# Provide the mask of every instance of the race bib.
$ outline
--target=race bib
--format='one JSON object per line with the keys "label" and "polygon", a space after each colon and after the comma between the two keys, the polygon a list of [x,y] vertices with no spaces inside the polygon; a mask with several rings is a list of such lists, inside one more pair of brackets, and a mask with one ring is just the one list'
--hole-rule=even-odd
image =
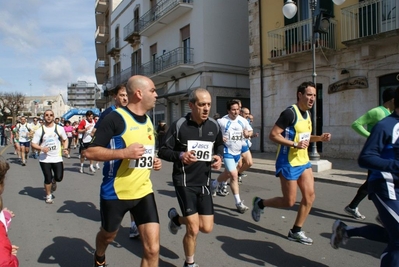
{"label": "race bib", "polygon": [[311,133],[309,132],[307,133],[300,133],[299,136],[299,141],[303,141],[308,140],[309,142],[311,135]]}
{"label": "race bib", "polygon": [[189,140],[187,143],[187,150],[190,151],[194,151],[195,155],[196,156],[198,161],[205,161],[209,162],[212,160],[213,142],[207,141],[201,141]]}
{"label": "race bib", "polygon": [[231,141],[241,141],[243,138],[243,133],[238,131],[233,131],[235,132],[230,132],[230,137],[229,137]]}
{"label": "race bib", "polygon": [[48,147],[49,148],[49,152],[52,151],[54,151],[58,149],[58,143],[60,142],[56,142],[57,140],[53,138],[48,138],[44,143],[44,147]]}
{"label": "race bib", "polygon": [[139,159],[130,159],[129,168],[148,169],[152,168],[154,159],[155,147],[152,145],[144,145],[145,151],[141,158]]}

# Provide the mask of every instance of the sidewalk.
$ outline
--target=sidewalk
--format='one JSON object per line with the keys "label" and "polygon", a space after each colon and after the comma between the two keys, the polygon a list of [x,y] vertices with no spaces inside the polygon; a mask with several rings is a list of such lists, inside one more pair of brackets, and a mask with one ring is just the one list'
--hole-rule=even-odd
{"label": "sidewalk", "polygon": [[[329,158],[321,157],[321,159],[330,161],[332,164],[332,169],[321,172],[314,172],[315,181],[318,181],[351,186],[357,187],[362,184],[363,184],[366,178],[367,170],[363,169],[359,167],[356,160]],[[268,152],[252,152],[253,160],[253,166],[246,172],[255,172],[271,174],[275,174],[275,159],[276,153]]]}

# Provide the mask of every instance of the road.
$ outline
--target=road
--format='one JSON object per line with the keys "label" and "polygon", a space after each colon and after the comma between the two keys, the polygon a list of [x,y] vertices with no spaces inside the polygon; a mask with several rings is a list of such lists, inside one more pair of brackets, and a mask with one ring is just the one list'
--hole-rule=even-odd
{"label": "road", "polygon": [[[215,206],[215,225],[212,233],[198,235],[196,261],[201,266],[348,266],[379,266],[379,256],[386,245],[359,238],[352,238],[347,245],[337,250],[332,249],[329,243],[332,222],[338,217],[350,225],[360,226],[366,223],[375,223],[376,210],[369,200],[364,200],[360,205],[360,210],[368,217],[362,223],[344,215],[343,208],[356,193],[357,188],[325,183],[316,183],[316,201],[309,217],[303,229],[314,241],[314,246],[308,246],[286,240],[286,236],[294,221],[298,204],[291,209],[278,209],[266,208],[260,222],[253,222],[250,212],[241,214],[236,211],[232,195],[214,198]],[[22,267],[51,266],[74,267],[92,266],[95,237],[100,225],[99,208],[99,188],[101,181],[101,173],[89,174],[87,167],[85,175],[78,172],[79,162],[75,149],[71,159],[65,159],[65,177],[63,182],[59,183],[54,204],[44,203],[43,179],[38,162],[31,158],[25,167],[19,165],[11,147],[3,149],[3,157],[10,162],[11,168],[8,173],[3,198],[6,207],[14,211],[16,215],[11,224],[9,235],[12,243],[19,246],[18,258]],[[163,169],[152,174],[161,225],[160,267],[182,266],[184,261],[182,242],[185,227],[173,236],[167,229],[168,220],[167,212],[171,206],[179,207],[171,183],[171,164],[163,161]],[[119,233],[114,243],[109,246],[106,256],[109,267],[140,266],[142,248],[139,240],[128,239],[129,219],[126,215]],[[240,188],[242,197],[249,207],[254,195],[266,198],[280,195],[281,190],[278,179],[271,175],[249,172]]]}

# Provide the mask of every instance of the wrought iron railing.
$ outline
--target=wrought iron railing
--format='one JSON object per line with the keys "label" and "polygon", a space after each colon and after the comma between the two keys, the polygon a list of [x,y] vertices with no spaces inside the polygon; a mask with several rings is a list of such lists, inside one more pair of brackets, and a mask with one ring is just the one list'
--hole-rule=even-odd
{"label": "wrought iron railing", "polygon": [[173,50],[158,57],[154,60],[141,65],[135,65],[113,76],[109,79],[108,83],[110,83],[112,88],[122,83],[126,83],[129,78],[134,75],[139,75],[152,76],[158,73],[166,70],[170,68],[184,64],[193,64],[193,48],[188,48],[180,47]]}
{"label": "wrought iron railing", "polygon": [[398,29],[399,11],[399,1],[395,0],[366,0],[359,3],[342,9],[341,12],[342,16],[341,31],[341,35],[342,42],[353,40],[360,38],[367,37]]}
{"label": "wrought iron railing", "polygon": [[[271,31],[268,32],[268,51],[270,51],[270,55],[269,58],[273,58],[283,56],[290,54],[308,51],[312,49],[312,19],[307,19],[296,23],[288,25],[288,26]],[[336,49],[336,26],[337,24],[335,20],[330,18],[329,29],[327,33],[323,34],[316,33],[316,47],[324,47],[332,49]]]}
{"label": "wrought iron railing", "polygon": [[181,3],[191,3],[194,1],[192,0],[165,0],[160,2],[140,17],[140,26],[139,30],[142,31],[149,26],[149,25],[163,16],[169,11]]}
{"label": "wrought iron railing", "polygon": [[173,67],[184,64],[193,64],[193,48],[189,48],[179,47],[158,57],[157,58],[146,63],[140,66],[140,72],[144,75],[149,76],[153,75],[157,73]]}
{"label": "wrought iron railing", "polygon": [[124,33],[123,37],[125,41],[128,37],[129,37],[135,33],[137,33],[138,35],[139,29],[139,22],[134,19],[132,19],[124,28]]}

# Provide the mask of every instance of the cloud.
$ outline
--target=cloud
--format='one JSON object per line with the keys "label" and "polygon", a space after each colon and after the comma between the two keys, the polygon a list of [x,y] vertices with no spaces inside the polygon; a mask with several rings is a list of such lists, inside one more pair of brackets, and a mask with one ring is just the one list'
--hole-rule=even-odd
{"label": "cloud", "polygon": [[20,5],[16,5],[14,1],[6,1],[2,4],[2,8],[0,11],[0,35],[2,36],[1,41],[3,44],[12,48],[19,54],[28,54],[32,53],[40,46],[41,42],[39,34],[40,32],[38,22],[35,18],[37,8],[35,5],[35,1],[27,1]]}
{"label": "cloud", "polygon": [[73,73],[70,61],[64,57],[60,56],[57,57],[48,59],[42,62],[42,73],[41,77],[46,83],[51,84],[59,84],[60,82],[69,81],[73,78]]}

